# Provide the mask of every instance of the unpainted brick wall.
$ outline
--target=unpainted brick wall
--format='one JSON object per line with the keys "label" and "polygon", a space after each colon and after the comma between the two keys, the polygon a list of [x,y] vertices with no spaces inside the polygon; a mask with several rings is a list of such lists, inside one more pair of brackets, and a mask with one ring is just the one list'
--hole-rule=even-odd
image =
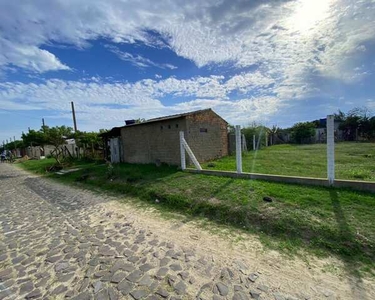
{"label": "unpainted brick wall", "polygon": [[[123,161],[131,163],[154,163],[158,160],[171,165],[180,165],[180,155],[179,132],[184,131],[186,140],[199,162],[202,162],[228,155],[228,146],[227,123],[212,111],[208,111],[175,119],[161,121],[132,126],[126,126],[121,129],[121,136],[123,148]],[[201,132],[201,129],[207,129],[207,132]]]}
{"label": "unpainted brick wall", "polygon": [[[208,161],[228,155],[228,136],[227,123],[213,111],[206,111],[198,114],[187,116],[187,131],[185,135],[186,140],[199,162]],[[207,130],[207,132],[203,131]]]}

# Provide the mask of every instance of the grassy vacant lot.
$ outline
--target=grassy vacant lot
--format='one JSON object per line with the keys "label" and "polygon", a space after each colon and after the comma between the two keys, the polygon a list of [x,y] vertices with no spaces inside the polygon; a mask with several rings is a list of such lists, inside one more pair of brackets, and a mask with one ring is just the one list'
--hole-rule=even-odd
{"label": "grassy vacant lot", "polygon": [[[208,219],[219,224],[223,224],[258,235],[265,246],[288,253],[297,253],[302,249],[320,255],[335,255],[346,261],[349,270],[360,270],[375,276],[375,195],[346,190],[324,188],[227,178],[185,173],[171,167],[165,166],[120,164],[114,166],[113,170],[103,163],[83,162],[74,162],[71,166],[80,166],[80,171],[60,176],[45,173],[44,168],[54,163],[51,159],[40,161],[28,161],[21,164],[22,168],[52,177],[70,184],[101,189],[107,191],[134,196],[137,200],[152,206],[161,211],[178,212],[188,217],[198,217]],[[271,197],[275,200],[271,203],[263,201],[264,196]],[[156,204],[155,199],[159,199],[160,203]]]}
{"label": "grassy vacant lot", "polygon": [[[326,168],[326,144],[298,145],[277,145],[265,148],[255,152],[251,151],[243,155],[243,171],[248,172],[283,175],[327,178]],[[336,178],[341,179],[347,179],[375,181],[375,143],[364,143],[346,142],[344,143],[337,143],[335,147]],[[214,166],[210,164],[204,164],[202,168],[233,171],[236,170],[236,163],[235,156],[229,156],[213,162]]]}

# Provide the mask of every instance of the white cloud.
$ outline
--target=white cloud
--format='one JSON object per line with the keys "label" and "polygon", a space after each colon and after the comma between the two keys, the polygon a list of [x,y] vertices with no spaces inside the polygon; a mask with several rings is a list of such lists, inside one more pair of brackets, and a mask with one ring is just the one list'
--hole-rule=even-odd
{"label": "white cloud", "polygon": [[69,67],[61,63],[58,58],[46,50],[40,49],[36,46],[32,45],[27,45],[14,43],[0,37],[0,67],[3,66],[12,65],[23,68],[31,70],[37,72],[41,72],[57,70],[69,70]]}
{"label": "white cloud", "polygon": [[[108,127],[120,124],[127,117],[139,117],[146,118],[211,107],[233,122],[242,122],[268,116],[275,112],[282,104],[281,100],[276,97],[262,96],[255,98],[248,97],[246,93],[256,91],[258,88],[273,82],[270,78],[264,78],[258,73],[252,74],[243,74],[227,79],[221,76],[199,77],[183,80],[172,78],[157,81],[149,79],[131,83],[104,83],[95,78],[89,82],[54,80],[48,80],[40,84],[31,83],[9,82],[0,83],[0,105],[9,107],[13,110],[27,110],[40,109],[58,112],[58,117],[70,117],[70,100],[75,102],[76,110],[81,119],[87,122],[104,124]],[[229,94],[238,93],[239,100],[230,100]],[[170,99],[166,102],[162,103],[160,99]]]}
{"label": "white cloud", "polygon": [[229,100],[229,94],[238,92],[242,94],[251,92],[255,92],[259,89],[274,82],[271,78],[265,78],[259,73],[254,73],[237,75],[227,80],[222,76],[196,77],[189,79],[177,79],[172,77],[158,81],[150,79],[141,80],[134,83],[106,83],[95,77],[88,81],[66,81],[55,79],[48,80],[40,84],[32,83],[8,82],[0,83],[0,96],[2,100],[17,101],[24,101],[30,103],[41,104],[43,107],[51,109],[50,105],[61,105],[60,109],[64,109],[64,103],[73,100],[86,105],[113,104],[136,106],[143,106],[154,107],[160,105],[160,101],[156,99],[168,96],[177,100],[187,97],[220,99],[221,100]]}
{"label": "white cloud", "polygon": [[[371,53],[375,36],[375,1],[358,0],[291,0],[287,1],[273,0],[206,0],[177,1],[131,0],[76,0],[54,1],[37,0],[25,2],[0,0],[0,77],[0,105],[11,110],[27,110],[42,109],[57,113],[57,117],[70,118],[70,100],[75,102],[79,120],[86,126],[107,127],[122,124],[124,119],[142,117],[147,118],[190,110],[212,107],[230,122],[246,124],[254,120],[263,120],[277,114],[293,101],[316,96],[322,99],[331,99],[322,86],[315,84],[317,77],[322,81],[332,78],[345,84],[357,84],[374,71],[374,65],[364,64],[362,57]],[[106,83],[109,79],[88,76],[79,81],[49,80],[40,83],[40,78],[33,83],[5,82],[6,75],[21,68],[38,73],[61,70],[69,70],[69,65],[42,47],[57,43],[84,49],[92,40],[103,38],[114,43],[143,43],[148,46],[162,48],[167,47],[179,55],[190,60],[200,67],[213,65],[230,66],[235,76],[198,76],[186,79],[169,78],[161,79],[160,75],[133,83]],[[140,55],[121,51],[116,46],[108,49],[122,59],[143,68],[150,66],[173,69],[167,57],[162,65]]]}
{"label": "white cloud", "polygon": [[118,56],[121,60],[129,62],[133,65],[140,68],[144,68],[151,67],[151,66],[163,69],[177,69],[177,67],[171,64],[165,63],[157,63],[143,56],[139,55],[138,54],[134,55],[128,52],[121,51],[118,47],[111,45],[106,45],[105,47]]}
{"label": "white cloud", "polygon": [[[40,72],[68,68],[49,52],[39,49],[42,45],[56,42],[86,47],[90,40],[100,37],[108,38],[117,43],[133,43],[140,41],[148,45],[158,47],[169,47],[179,55],[194,61],[198,67],[214,63],[232,62],[236,67],[245,67],[255,64],[264,66],[263,72],[280,75],[279,80],[292,77],[300,77],[314,70],[328,76],[340,78],[347,61],[360,53],[361,45],[375,36],[375,5],[374,1],[326,0],[313,1],[307,0],[294,0],[286,1],[272,0],[264,1],[218,0],[198,1],[156,1],[151,0],[139,1],[132,0],[122,1],[109,0],[51,1],[35,0],[31,2],[23,2],[0,0],[2,9],[0,13],[1,46],[12,52],[16,53],[14,57],[9,57],[1,50],[0,65],[14,65]],[[124,58],[140,66],[149,64],[146,58],[124,53]],[[148,32],[153,31],[161,34],[162,39]],[[24,55],[16,54],[26,48]]]}

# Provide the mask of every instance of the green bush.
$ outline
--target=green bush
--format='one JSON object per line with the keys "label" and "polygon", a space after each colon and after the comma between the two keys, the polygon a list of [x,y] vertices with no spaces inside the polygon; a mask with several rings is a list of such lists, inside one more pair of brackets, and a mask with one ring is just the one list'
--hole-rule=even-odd
{"label": "green bush", "polygon": [[311,138],[315,135],[315,124],[314,124],[310,122],[299,122],[301,123],[297,123],[292,127],[291,131],[292,135],[291,133],[292,140],[296,143],[300,144],[305,143],[309,143],[311,142]]}

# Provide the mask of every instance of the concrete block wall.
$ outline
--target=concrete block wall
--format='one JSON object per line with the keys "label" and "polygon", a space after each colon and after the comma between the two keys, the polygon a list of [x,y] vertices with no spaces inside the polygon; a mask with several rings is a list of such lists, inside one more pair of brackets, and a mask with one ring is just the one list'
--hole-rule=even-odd
{"label": "concrete block wall", "polygon": [[40,147],[38,146],[33,146],[35,147],[30,147],[26,148],[26,154],[29,158],[40,159],[41,154]]}
{"label": "concrete block wall", "polygon": [[121,136],[123,148],[123,161],[130,163],[154,163],[158,160],[173,165],[180,165],[180,156],[179,133],[181,131],[186,131],[186,121],[183,117],[178,119],[172,119],[132,126],[126,126],[121,129]]}
{"label": "concrete block wall", "polygon": [[55,149],[55,147],[51,145],[45,145],[44,148],[44,155],[47,156],[51,155],[52,151],[56,150]]}

